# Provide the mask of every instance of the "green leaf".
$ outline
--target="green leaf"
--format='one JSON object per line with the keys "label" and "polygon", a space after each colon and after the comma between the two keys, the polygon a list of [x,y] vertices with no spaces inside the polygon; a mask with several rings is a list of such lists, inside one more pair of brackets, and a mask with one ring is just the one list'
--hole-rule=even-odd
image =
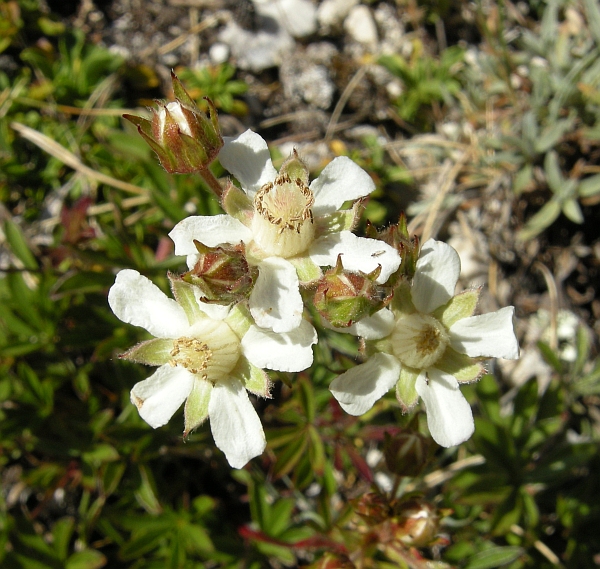
{"label": "green leaf", "polygon": [[214,551],[214,546],[206,529],[196,524],[186,524],[178,527],[178,532],[186,552],[195,553],[205,554]]}
{"label": "green leaf", "polygon": [[584,0],[585,12],[586,12],[588,24],[590,28],[591,33],[597,45],[600,46],[600,9],[596,0]]}
{"label": "green leaf", "polygon": [[513,490],[507,500],[498,507],[494,512],[491,523],[492,527],[492,531],[494,535],[503,535],[507,533],[512,525],[520,522],[523,509],[522,501],[517,488]]}
{"label": "green leaf", "polygon": [[552,366],[556,372],[561,373],[563,372],[563,366],[555,350],[551,349],[549,345],[544,342],[539,341],[537,345],[539,350],[540,350],[541,354],[548,364]]}
{"label": "green leaf", "polygon": [[175,224],[187,217],[188,213],[183,208],[178,205],[171,195],[166,195],[157,190],[152,192],[152,197],[155,203],[171,221]]}
{"label": "green leaf", "polygon": [[12,220],[9,219],[5,221],[3,229],[5,234],[6,240],[12,251],[23,264],[24,268],[30,270],[37,270],[38,264],[35,257],[30,250],[21,230]]}
{"label": "green leaf", "polygon": [[524,554],[524,549],[516,546],[498,546],[480,552],[472,556],[464,569],[491,569],[505,565],[506,565],[514,561]]}
{"label": "green leaf", "polygon": [[319,476],[323,474],[326,459],[325,454],[324,445],[320,435],[316,427],[310,425],[308,429],[309,439],[310,437],[309,456],[312,471]]}
{"label": "green leaf", "polygon": [[553,223],[558,217],[561,211],[561,204],[555,199],[551,199],[533,216],[529,220],[523,229],[518,234],[518,239],[522,241],[526,241],[536,236]]}
{"label": "green leaf", "polygon": [[281,498],[275,502],[271,508],[271,512],[268,527],[263,527],[263,530],[272,537],[279,537],[288,527],[290,523],[290,518],[295,505],[295,500],[291,499],[281,499]]}
{"label": "green leaf", "polygon": [[52,529],[53,545],[59,559],[63,561],[67,559],[70,541],[74,527],[74,519],[69,517],[70,518],[63,518],[57,521]]}
{"label": "green leaf", "polygon": [[279,454],[276,462],[273,468],[273,474],[277,477],[283,476],[289,473],[303,456],[307,449],[308,439],[306,431],[299,431],[298,436],[285,447]]}
{"label": "green leaf", "polygon": [[539,137],[534,142],[534,148],[539,154],[543,154],[558,144],[565,134],[572,129],[574,120],[570,119],[563,119],[552,124],[543,129]]}
{"label": "green leaf", "polygon": [[96,467],[104,463],[111,462],[119,460],[120,456],[117,450],[112,445],[105,443],[101,443],[94,446],[92,450],[83,453],[82,457],[85,462]]}
{"label": "green leaf", "polygon": [[71,294],[102,292],[114,283],[114,275],[109,271],[76,271],[69,274],[62,278],[52,292],[53,298]]}
{"label": "green leaf", "polygon": [[555,194],[560,195],[564,192],[565,180],[563,176],[559,165],[558,154],[554,151],[550,151],[545,155],[544,164],[544,171],[546,176],[546,180],[549,186]]}
{"label": "green leaf", "polygon": [[533,171],[533,166],[530,164],[525,164],[515,175],[513,189],[516,194],[519,195],[524,191],[530,187],[534,180]]}
{"label": "green leaf", "polygon": [[307,423],[313,423],[315,418],[316,406],[312,384],[302,377],[299,382],[299,396],[304,412]]}
{"label": "green leaf", "polygon": [[584,198],[594,196],[600,192],[600,173],[592,176],[585,178],[579,182],[578,189],[577,193],[579,197]]}
{"label": "green leaf", "polygon": [[581,224],[584,222],[584,217],[580,207],[576,199],[572,198],[566,200],[562,205],[562,210],[565,216],[574,223]]}
{"label": "green leaf", "polygon": [[90,549],[86,549],[75,553],[66,560],[65,569],[98,569],[105,566],[107,562],[106,558],[103,554],[96,550]]}

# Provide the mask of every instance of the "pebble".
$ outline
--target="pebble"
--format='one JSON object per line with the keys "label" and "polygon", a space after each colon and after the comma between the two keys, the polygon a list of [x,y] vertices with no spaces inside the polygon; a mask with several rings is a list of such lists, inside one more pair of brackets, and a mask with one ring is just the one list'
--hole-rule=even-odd
{"label": "pebble", "polygon": [[378,38],[375,22],[368,7],[364,5],[359,5],[352,8],[344,23],[344,27],[347,33],[357,42],[370,49],[376,49]]}

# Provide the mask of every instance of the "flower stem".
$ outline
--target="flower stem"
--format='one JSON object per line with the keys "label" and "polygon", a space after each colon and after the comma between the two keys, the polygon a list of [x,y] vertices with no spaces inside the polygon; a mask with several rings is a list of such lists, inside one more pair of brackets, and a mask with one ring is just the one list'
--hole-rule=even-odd
{"label": "flower stem", "polygon": [[218,180],[210,170],[209,168],[205,168],[199,171],[200,175],[201,175],[211,191],[215,194],[217,198],[221,201],[222,196],[223,192],[223,188]]}

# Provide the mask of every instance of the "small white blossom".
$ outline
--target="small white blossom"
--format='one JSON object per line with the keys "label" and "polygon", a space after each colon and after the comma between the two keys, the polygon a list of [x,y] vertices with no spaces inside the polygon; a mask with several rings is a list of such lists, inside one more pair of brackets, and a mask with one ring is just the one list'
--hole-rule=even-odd
{"label": "small white blossom", "polygon": [[370,194],[376,188],[369,175],[347,157],[338,157],[326,166],[318,178],[309,183],[307,169],[295,153],[283,164],[279,173],[274,169],[266,142],[259,135],[249,130],[235,138],[226,140],[219,156],[221,162],[240,182],[242,190],[230,184],[223,197],[222,205],[228,215],[190,217],[177,224],[169,235],[174,242],[176,255],[187,255],[188,266],[192,267],[197,260],[196,240],[209,247],[245,242],[248,263],[258,266],[259,276],[249,299],[250,310],[258,326],[278,332],[290,332],[302,322],[303,305],[299,285],[316,281],[322,274],[320,266],[334,266],[340,254],[345,269],[368,273],[381,266],[378,282],[383,284],[400,266],[400,257],[395,249],[380,241],[357,237],[350,231],[356,223],[357,209],[341,209],[345,202],[357,200]]}
{"label": "small white blossom", "polygon": [[397,397],[405,411],[415,406],[420,395],[425,404],[428,426],[434,440],[442,446],[451,447],[466,440],[473,434],[474,424],[471,408],[459,389],[459,384],[475,381],[484,373],[481,358],[498,357],[508,359],[518,359],[519,351],[513,323],[514,307],[506,307],[496,312],[472,317],[480,291],[467,291],[453,296],[460,272],[460,257],[450,245],[430,239],[422,247],[412,284],[403,283],[397,288],[390,308],[386,308],[345,330],[361,336],[367,341],[367,352],[372,353],[366,362],[351,369],[333,380],[330,389],[343,408],[352,415],[362,415],[395,385]]}
{"label": "small white blossom", "polygon": [[153,429],[165,425],[185,400],[185,436],[208,418],[216,445],[223,451],[230,465],[241,469],[249,460],[263,452],[266,442],[261,422],[248,396],[247,391],[263,397],[269,397],[270,384],[268,376],[262,368],[294,372],[304,370],[312,364],[312,345],[318,340],[314,328],[304,320],[292,333],[276,334],[258,328],[240,305],[228,310],[221,306],[197,302],[195,287],[176,277],[170,277],[176,301],[169,298],[147,278],[132,270],[119,271],[108,297],[109,305],[117,317],[124,322],[142,327],[155,337],[132,348],[121,357],[140,363],[160,366],[149,378],[136,384],[131,391],[131,399],[142,417]]}

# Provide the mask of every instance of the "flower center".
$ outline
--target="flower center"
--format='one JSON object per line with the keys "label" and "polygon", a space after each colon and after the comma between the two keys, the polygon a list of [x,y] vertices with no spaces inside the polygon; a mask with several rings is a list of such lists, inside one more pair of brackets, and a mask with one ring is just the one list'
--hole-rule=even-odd
{"label": "flower center", "polygon": [[418,369],[426,369],[434,365],[443,354],[450,341],[444,326],[432,316],[415,313],[398,320],[391,336],[392,347],[394,355],[405,365]]}
{"label": "flower center", "polygon": [[227,324],[221,321],[207,320],[200,323],[197,330],[194,330],[194,337],[183,337],[173,340],[173,348],[170,353],[171,358],[169,362],[171,366],[182,366],[190,372],[214,383],[228,374],[235,366],[241,354],[241,346],[238,338]]}
{"label": "flower center", "polygon": [[267,256],[291,257],[306,250],[314,238],[314,228],[311,207],[314,202],[313,193],[300,178],[291,179],[287,174],[281,174],[271,183],[265,184],[257,193],[254,198],[254,207],[255,211],[252,228],[255,241]]}

